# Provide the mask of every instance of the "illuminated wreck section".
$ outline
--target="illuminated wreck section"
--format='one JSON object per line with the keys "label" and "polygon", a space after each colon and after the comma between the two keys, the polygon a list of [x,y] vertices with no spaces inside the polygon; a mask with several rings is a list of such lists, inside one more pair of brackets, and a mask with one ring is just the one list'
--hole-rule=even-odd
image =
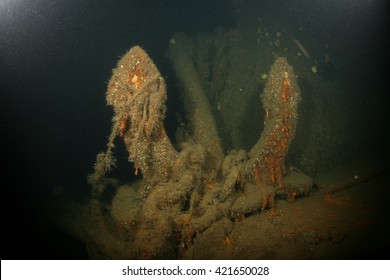
{"label": "illuminated wreck section", "polygon": [[[164,80],[148,55],[137,45],[120,59],[109,83],[106,95],[107,101],[114,109],[113,126],[105,152],[98,154],[94,173],[89,176],[89,181],[93,188],[93,195],[83,222],[84,235],[91,258],[138,259],[167,258],[190,258],[192,249],[196,241],[196,236],[213,230],[212,225],[223,218],[233,222],[242,220],[246,216],[266,210],[274,211],[274,198],[278,195],[289,199],[308,193],[310,184],[301,184],[287,175],[284,161],[290,144],[294,137],[298,117],[297,110],[300,94],[293,71],[284,58],[277,58],[271,69],[267,83],[261,98],[265,111],[265,128],[258,141],[249,153],[242,150],[223,155],[216,124],[190,56],[191,52],[184,37],[178,37],[175,44],[170,46],[169,55],[183,90],[186,109],[191,128],[192,140],[182,144],[180,152],[174,148],[166,134],[163,124],[165,111],[166,89]],[[141,180],[121,186],[117,180],[107,177],[107,173],[116,165],[113,155],[114,141],[116,137],[122,138],[129,154],[129,158]],[[111,200],[107,202],[104,193],[112,184],[118,189]]]}
{"label": "illuminated wreck section", "polygon": [[158,70],[147,54],[140,47],[135,46],[121,58],[113,72],[111,79],[109,83],[106,95],[107,104],[112,106],[114,110],[113,127],[109,139],[106,152],[98,155],[97,161],[95,165],[95,174],[91,176],[96,182],[114,165],[115,161],[112,155],[112,150],[114,147],[114,141],[117,136],[122,137],[129,154],[129,161],[134,163],[135,172],[136,176],[141,170],[145,178],[155,176],[162,180],[168,176],[173,163],[177,157],[177,153],[171,144],[166,134],[163,124],[166,108],[165,104],[166,98],[166,85]]}
{"label": "illuminated wreck section", "polygon": [[249,153],[250,161],[250,167],[253,167],[253,174],[257,185],[262,186],[277,186],[277,193],[286,195],[288,199],[292,199],[299,194],[305,191],[283,182],[283,178],[286,174],[285,158],[291,142],[294,138],[298,119],[298,104],[301,98],[299,88],[292,67],[288,65],[286,58],[279,57],[272,66],[268,78],[264,91],[261,95],[261,99],[265,112],[265,121],[264,129],[258,141],[253,147]]}

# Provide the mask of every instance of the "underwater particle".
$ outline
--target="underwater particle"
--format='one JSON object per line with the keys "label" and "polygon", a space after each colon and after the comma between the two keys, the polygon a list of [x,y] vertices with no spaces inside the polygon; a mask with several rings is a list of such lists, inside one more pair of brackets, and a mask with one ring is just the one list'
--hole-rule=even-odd
{"label": "underwater particle", "polygon": [[260,78],[261,76],[262,81],[263,80],[267,79],[268,76],[267,73],[261,73]]}
{"label": "underwater particle", "polygon": [[172,37],[169,41],[170,44],[172,45],[176,44],[176,40],[173,38]]}
{"label": "underwater particle", "polygon": [[281,32],[276,32],[276,37],[281,37],[282,33],[281,35]]}
{"label": "underwater particle", "polygon": [[317,65],[315,65],[311,67],[311,71],[314,73],[317,73]]}

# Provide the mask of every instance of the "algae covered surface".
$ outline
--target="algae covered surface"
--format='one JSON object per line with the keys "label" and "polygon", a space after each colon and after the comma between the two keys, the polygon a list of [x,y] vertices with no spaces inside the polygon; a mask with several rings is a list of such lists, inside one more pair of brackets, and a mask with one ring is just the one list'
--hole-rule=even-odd
{"label": "algae covered surface", "polygon": [[[363,201],[358,203],[360,194],[353,199],[342,194],[381,177],[388,167],[381,164],[369,174],[351,176],[343,182],[323,183],[320,177],[309,168],[300,156],[289,156],[290,144],[316,132],[296,130],[300,121],[299,108],[302,98],[298,80],[306,79],[306,89],[324,87],[329,83],[313,69],[299,76],[294,71],[284,54],[299,65],[298,57],[288,52],[288,47],[280,51],[282,33],[275,32],[278,42],[271,54],[274,60],[266,77],[258,74],[257,61],[245,61],[246,52],[236,53],[237,49],[250,50],[246,36],[238,29],[226,31],[219,28],[215,33],[190,37],[182,33],[175,33],[169,43],[167,55],[172,62],[183,101],[182,122],[172,143],[163,128],[166,94],[163,80],[145,51],[135,46],[118,62],[107,91],[108,104],[114,106],[116,116],[105,156],[97,159],[94,173],[89,177],[95,194],[88,207],[86,219],[93,221],[86,226],[88,251],[93,258],[134,258],[139,259],[170,258],[199,259],[270,258],[274,259],[315,258],[319,256],[349,257],[357,253],[350,246],[362,238],[368,224],[376,223],[373,213],[367,214],[368,208]],[[113,160],[106,154],[111,152],[115,137],[122,138],[129,153],[129,161],[135,164],[135,174],[141,176],[134,184],[118,186],[112,201],[101,201],[107,186],[102,166],[108,165]],[[249,130],[247,138],[241,128],[247,124],[261,127],[258,135]],[[251,53],[251,57],[262,61],[264,49],[260,47]],[[250,138],[258,139],[247,152],[241,147],[250,146]],[[314,168],[325,169],[329,163],[324,158],[322,163]],[[258,102],[249,105],[250,95],[259,97]],[[260,112],[254,119],[247,112]],[[236,81],[229,87],[230,74]],[[314,114],[311,121],[321,123]],[[306,153],[295,147],[295,153]],[[297,48],[304,52],[303,46],[299,43]],[[107,212],[101,209],[116,206]],[[330,136],[323,130],[321,137]],[[307,154],[312,159],[319,154]],[[310,108],[316,104],[305,103]],[[134,102],[140,96],[143,101]],[[123,84],[117,88],[119,79]],[[261,45],[257,39],[253,44]],[[235,138],[238,133],[242,139]]]}

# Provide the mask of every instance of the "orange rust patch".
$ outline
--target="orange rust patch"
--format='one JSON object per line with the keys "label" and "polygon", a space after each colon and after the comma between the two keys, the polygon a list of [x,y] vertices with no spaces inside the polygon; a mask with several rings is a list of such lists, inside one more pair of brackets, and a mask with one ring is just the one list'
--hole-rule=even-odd
{"label": "orange rust patch", "polygon": [[230,237],[224,236],[224,243],[228,246],[232,245],[233,241],[229,238]]}
{"label": "orange rust patch", "polygon": [[287,102],[291,93],[291,83],[289,79],[288,73],[286,72],[284,72],[284,74],[285,78],[283,79],[282,86],[282,100],[285,104]]}
{"label": "orange rust patch", "polygon": [[120,124],[120,129],[119,134],[121,138],[123,136],[125,131],[127,127],[127,120],[126,118],[122,120]]}

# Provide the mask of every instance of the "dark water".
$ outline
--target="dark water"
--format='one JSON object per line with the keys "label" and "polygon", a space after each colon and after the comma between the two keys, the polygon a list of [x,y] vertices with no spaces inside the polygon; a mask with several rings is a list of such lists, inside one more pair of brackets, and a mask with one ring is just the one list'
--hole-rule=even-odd
{"label": "dark water", "polygon": [[[164,54],[172,34],[179,31],[192,35],[214,31],[217,27],[230,28],[251,28],[260,18],[269,25],[285,27],[302,41],[317,39],[317,43],[310,46],[312,55],[320,57],[319,51],[326,43],[334,54],[344,57],[343,64],[334,69],[319,65],[318,72],[325,79],[337,79],[349,86],[348,94],[343,98],[351,101],[344,109],[347,117],[344,121],[353,129],[356,141],[345,141],[352,152],[374,149],[386,151],[386,144],[389,139],[387,91],[386,85],[387,77],[386,9],[384,0],[358,1],[347,0],[321,1],[196,1],[76,1],[40,0],[34,1],[6,0],[0,2],[0,97],[3,189],[2,198],[2,229],[9,237],[7,250],[2,250],[2,258],[30,259],[41,258],[88,258],[83,245],[71,239],[55,227],[45,222],[41,215],[44,202],[51,194],[53,186],[61,186],[69,197],[76,201],[86,201],[90,191],[86,181],[86,175],[91,172],[96,154],[103,149],[110,130],[111,108],[106,107],[104,95],[108,80],[119,57],[134,45],[141,45],[152,58],[166,80],[169,89],[174,88],[175,78],[171,65]],[[167,130],[172,136],[175,130],[175,112],[181,104],[171,93],[168,102]],[[116,175],[124,180],[131,179],[127,168],[116,170]],[[118,156],[121,167],[126,166],[127,156],[125,152]]]}

